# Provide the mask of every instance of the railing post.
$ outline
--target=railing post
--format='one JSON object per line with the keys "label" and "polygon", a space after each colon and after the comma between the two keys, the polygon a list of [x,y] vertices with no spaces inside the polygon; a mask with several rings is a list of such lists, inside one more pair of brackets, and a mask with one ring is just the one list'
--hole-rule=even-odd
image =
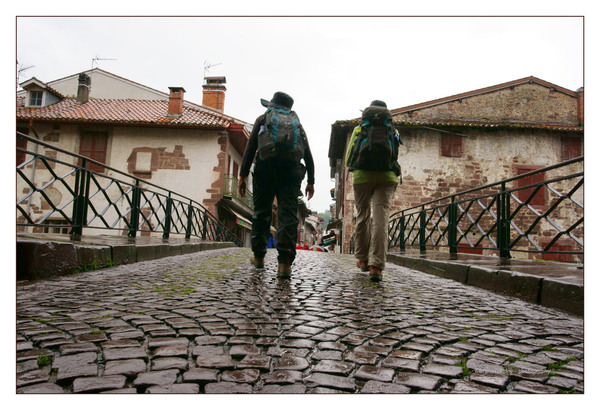
{"label": "railing post", "polygon": [[205,212],[203,215],[203,219],[202,236],[202,240],[206,240],[207,230],[208,217]]}
{"label": "railing post", "polygon": [[189,205],[188,204],[187,219],[186,232],[185,239],[190,239],[191,235],[193,220],[193,207],[191,201]]}
{"label": "railing post", "polygon": [[171,197],[171,193],[169,191],[169,195],[166,200],[165,221],[165,226],[163,236],[164,239],[168,239],[170,234],[171,222],[171,217],[172,207],[173,201]]}
{"label": "railing post", "polygon": [[132,207],[130,219],[130,227],[128,237],[134,237],[136,236],[139,223],[139,220],[141,192],[139,185],[139,180],[136,179],[136,184],[133,188],[132,193]]}
{"label": "railing post", "polygon": [[404,252],[405,250],[405,239],[404,235],[405,225],[405,219],[404,212],[402,212],[402,216],[400,218],[399,223],[400,227],[399,236],[399,246],[401,251]]}
{"label": "railing post", "polygon": [[423,206],[421,211],[420,213],[419,234],[419,240],[420,252],[425,254],[426,250],[426,212],[424,206]]}
{"label": "railing post", "polygon": [[72,217],[72,228],[70,234],[73,235],[82,235],[83,228],[86,224],[87,214],[89,183],[90,175],[86,168],[87,163],[86,159],[83,159],[81,167],[77,169],[76,173],[75,188],[75,198]]}
{"label": "railing post", "polygon": [[455,200],[455,196],[452,196],[448,211],[448,221],[449,219],[448,233],[449,251],[452,255],[458,253],[457,229],[458,217],[457,215],[458,211],[458,206]]}
{"label": "railing post", "polygon": [[498,235],[497,239],[499,250],[499,256],[503,258],[511,258],[510,249],[510,223],[509,218],[510,210],[509,195],[506,191],[506,184],[504,181],[501,185],[501,191],[497,197],[498,210],[497,235]]}

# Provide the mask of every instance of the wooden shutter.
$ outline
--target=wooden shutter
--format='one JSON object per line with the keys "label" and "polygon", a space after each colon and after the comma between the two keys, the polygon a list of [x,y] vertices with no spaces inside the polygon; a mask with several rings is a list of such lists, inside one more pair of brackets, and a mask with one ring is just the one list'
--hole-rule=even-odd
{"label": "wooden shutter", "polygon": [[461,136],[445,134],[441,136],[441,155],[451,157],[462,157],[463,153],[463,140]]}
{"label": "wooden shutter", "polygon": [[562,161],[582,156],[582,141],[580,137],[575,137],[563,136],[561,139],[561,157]]}
{"label": "wooden shutter", "polygon": [[[545,177],[544,173],[539,173],[517,179],[518,187],[521,187],[545,181]],[[530,205],[545,205],[545,187],[542,187],[529,202]],[[522,202],[526,201],[537,187],[530,187],[532,188],[523,189],[518,191],[518,197]],[[525,174],[538,169],[538,167],[528,166],[519,166],[517,169],[517,175]]]}
{"label": "wooden shutter", "polygon": [[[104,164],[106,161],[108,134],[105,132],[84,132],[81,136],[80,147],[79,154]],[[89,163],[87,168],[93,171],[100,172],[104,172],[104,167],[91,163]],[[81,161],[79,161],[79,165],[81,165]]]}

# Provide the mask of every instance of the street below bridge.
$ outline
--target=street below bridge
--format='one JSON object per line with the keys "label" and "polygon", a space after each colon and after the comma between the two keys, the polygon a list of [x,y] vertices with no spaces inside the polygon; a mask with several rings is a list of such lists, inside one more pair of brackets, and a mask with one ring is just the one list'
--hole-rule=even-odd
{"label": "street below bridge", "polygon": [[352,255],[298,251],[290,281],[276,278],[276,252],[269,249],[264,269],[256,269],[249,264],[250,249],[227,248],[169,257],[41,280],[17,282],[16,307],[16,392],[21,393],[263,393],[584,393],[583,318],[389,263],[381,283],[373,283],[357,268]]}

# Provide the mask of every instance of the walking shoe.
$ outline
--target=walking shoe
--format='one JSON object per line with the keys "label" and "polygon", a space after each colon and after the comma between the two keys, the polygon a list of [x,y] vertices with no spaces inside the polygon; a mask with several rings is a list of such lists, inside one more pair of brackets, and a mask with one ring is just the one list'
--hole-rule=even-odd
{"label": "walking shoe", "polygon": [[251,257],[250,261],[252,265],[256,268],[260,269],[264,268],[264,258],[261,258]]}
{"label": "walking shoe", "polygon": [[277,277],[280,278],[290,278],[292,269],[290,264],[282,263],[281,262],[278,264],[278,268]]}
{"label": "walking shoe", "polygon": [[369,267],[367,262],[359,260],[358,259],[356,263],[357,265],[357,266],[361,271],[365,272],[369,271]]}
{"label": "walking shoe", "polygon": [[380,282],[382,279],[382,273],[381,269],[377,268],[373,266],[369,266],[370,276],[369,276],[371,281],[376,282]]}

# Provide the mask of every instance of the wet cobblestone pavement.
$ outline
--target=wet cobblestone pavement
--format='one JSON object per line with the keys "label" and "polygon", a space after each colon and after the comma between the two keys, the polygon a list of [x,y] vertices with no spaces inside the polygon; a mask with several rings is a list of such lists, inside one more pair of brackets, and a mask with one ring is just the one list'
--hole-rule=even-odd
{"label": "wet cobblestone pavement", "polygon": [[208,251],[121,266],[54,279],[17,283],[17,393],[379,393],[583,393],[583,322],[581,318],[388,263],[382,283],[374,284],[358,269],[352,256],[299,251],[290,281],[276,279],[276,253],[268,251],[265,269],[255,269],[249,265],[249,249],[232,249]]}

